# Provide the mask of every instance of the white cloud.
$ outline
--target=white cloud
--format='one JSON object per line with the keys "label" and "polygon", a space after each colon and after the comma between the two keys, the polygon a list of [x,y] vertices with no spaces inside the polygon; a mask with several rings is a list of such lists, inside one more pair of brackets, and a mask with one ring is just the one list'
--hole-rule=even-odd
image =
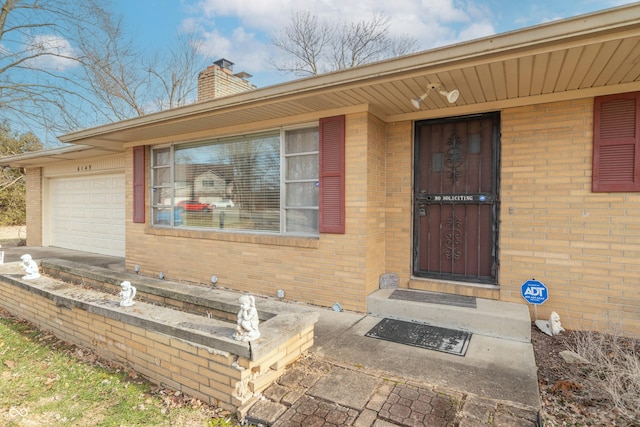
{"label": "white cloud", "polygon": [[78,65],[77,61],[73,60],[74,51],[69,41],[56,35],[38,35],[31,38],[27,44],[27,49],[30,55],[36,56],[28,61],[28,66],[32,68],[38,68],[52,70],[63,71]]}
{"label": "white cloud", "polygon": [[299,9],[309,10],[319,17],[333,22],[367,20],[377,11],[390,16],[390,33],[394,36],[407,36],[417,39],[420,51],[495,33],[488,10],[477,6],[472,0],[395,0],[391,2],[379,0],[326,0],[304,4],[291,0],[198,0],[190,5],[190,17],[183,22],[183,27],[200,29],[204,42],[203,53],[215,60],[223,56],[237,64],[237,68],[254,74],[264,72],[268,67],[267,60],[274,48],[269,41],[276,31],[289,24],[291,15]]}
{"label": "white cloud", "polygon": [[240,65],[242,69],[251,72],[250,68],[256,69],[255,64],[263,62],[266,58],[266,53],[264,44],[256,39],[253,33],[246,32],[244,28],[236,28],[229,34],[223,35],[217,30],[202,33],[203,44],[199,51],[205,57],[216,60],[224,57],[233,62]]}
{"label": "white cloud", "polygon": [[478,23],[473,23],[462,30],[458,35],[460,40],[471,40],[491,35],[495,33],[495,29],[490,23],[486,22],[476,22]]}
{"label": "white cloud", "polygon": [[189,17],[183,20],[182,20],[181,24],[178,30],[181,32],[188,33],[198,30],[200,27],[199,22],[198,24],[198,19],[194,17]]}
{"label": "white cloud", "polygon": [[289,0],[202,0],[197,3],[196,8],[203,17],[209,19],[214,19],[218,17],[236,17],[243,25],[263,31],[271,31],[283,22],[283,18],[288,19],[290,12],[301,7]]}

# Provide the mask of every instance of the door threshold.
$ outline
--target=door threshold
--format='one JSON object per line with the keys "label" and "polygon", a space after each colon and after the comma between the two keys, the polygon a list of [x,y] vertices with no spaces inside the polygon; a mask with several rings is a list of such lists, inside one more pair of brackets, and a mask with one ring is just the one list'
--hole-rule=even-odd
{"label": "door threshold", "polygon": [[472,296],[485,299],[500,300],[500,287],[497,285],[441,280],[417,277],[412,276],[409,281],[409,289],[444,293],[457,295]]}

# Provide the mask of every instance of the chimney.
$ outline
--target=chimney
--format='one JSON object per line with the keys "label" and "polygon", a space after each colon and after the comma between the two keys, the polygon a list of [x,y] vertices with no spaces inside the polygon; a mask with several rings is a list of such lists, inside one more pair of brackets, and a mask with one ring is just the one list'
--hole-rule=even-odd
{"label": "chimney", "polygon": [[244,72],[233,74],[232,68],[234,64],[226,59],[222,58],[203,71],[198,76],[198,102],[218,98],[256,89],[256,86],[250,83],[247,79],[253,76]]}

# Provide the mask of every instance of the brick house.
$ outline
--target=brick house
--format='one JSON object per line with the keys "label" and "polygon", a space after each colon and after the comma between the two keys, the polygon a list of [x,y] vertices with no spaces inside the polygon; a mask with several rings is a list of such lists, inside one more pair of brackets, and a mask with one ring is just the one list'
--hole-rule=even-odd
{"label": "brick house", "polygon": [[[123,256],[129,270],[139,265],[140,273],[208,284],[213,274],[223,287],[271,296],[283,289],[287,298],[329,307],[337,302],[347,310],[366,312],[367,296],[378,289],[381,275],[397,273],[399,287],[523,303],[521,284],[533,278],[544,282],[550,299],[537,309],[540,318],[555,310],[568,328],[602,329],[604,323],[622,321],[626,333],[640,334],[640,19],[640,4],[633,4],[355,68],[259,89],[237,81],[243,92],[219,97],[204,87],[196,104],[60,136],[71,147],[2,159],[0,163],[27,167],[28,245],[57,246]],[[157,220],[174,214],[177,192],[194,184],[185,171],[195,166],[212,169],[225,167],[226,197],[235,203],[209,212],[187,212],[181,223]],[[246,74],[232,75],[226,63],[219,63],[207,72],[225,72],[224,77],[246,80]]]}

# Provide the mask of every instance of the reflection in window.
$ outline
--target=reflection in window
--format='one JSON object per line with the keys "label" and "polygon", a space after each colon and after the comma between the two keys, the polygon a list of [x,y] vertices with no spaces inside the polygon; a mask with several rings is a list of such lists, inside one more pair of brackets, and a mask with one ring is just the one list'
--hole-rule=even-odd
{"label": "reflection in window", "polygon": [[160,226],[189,227],[224,230],[251,231],[318,235],[318,128],[276,131],[163,147],[152,151],[152,198],[153,224]]}

